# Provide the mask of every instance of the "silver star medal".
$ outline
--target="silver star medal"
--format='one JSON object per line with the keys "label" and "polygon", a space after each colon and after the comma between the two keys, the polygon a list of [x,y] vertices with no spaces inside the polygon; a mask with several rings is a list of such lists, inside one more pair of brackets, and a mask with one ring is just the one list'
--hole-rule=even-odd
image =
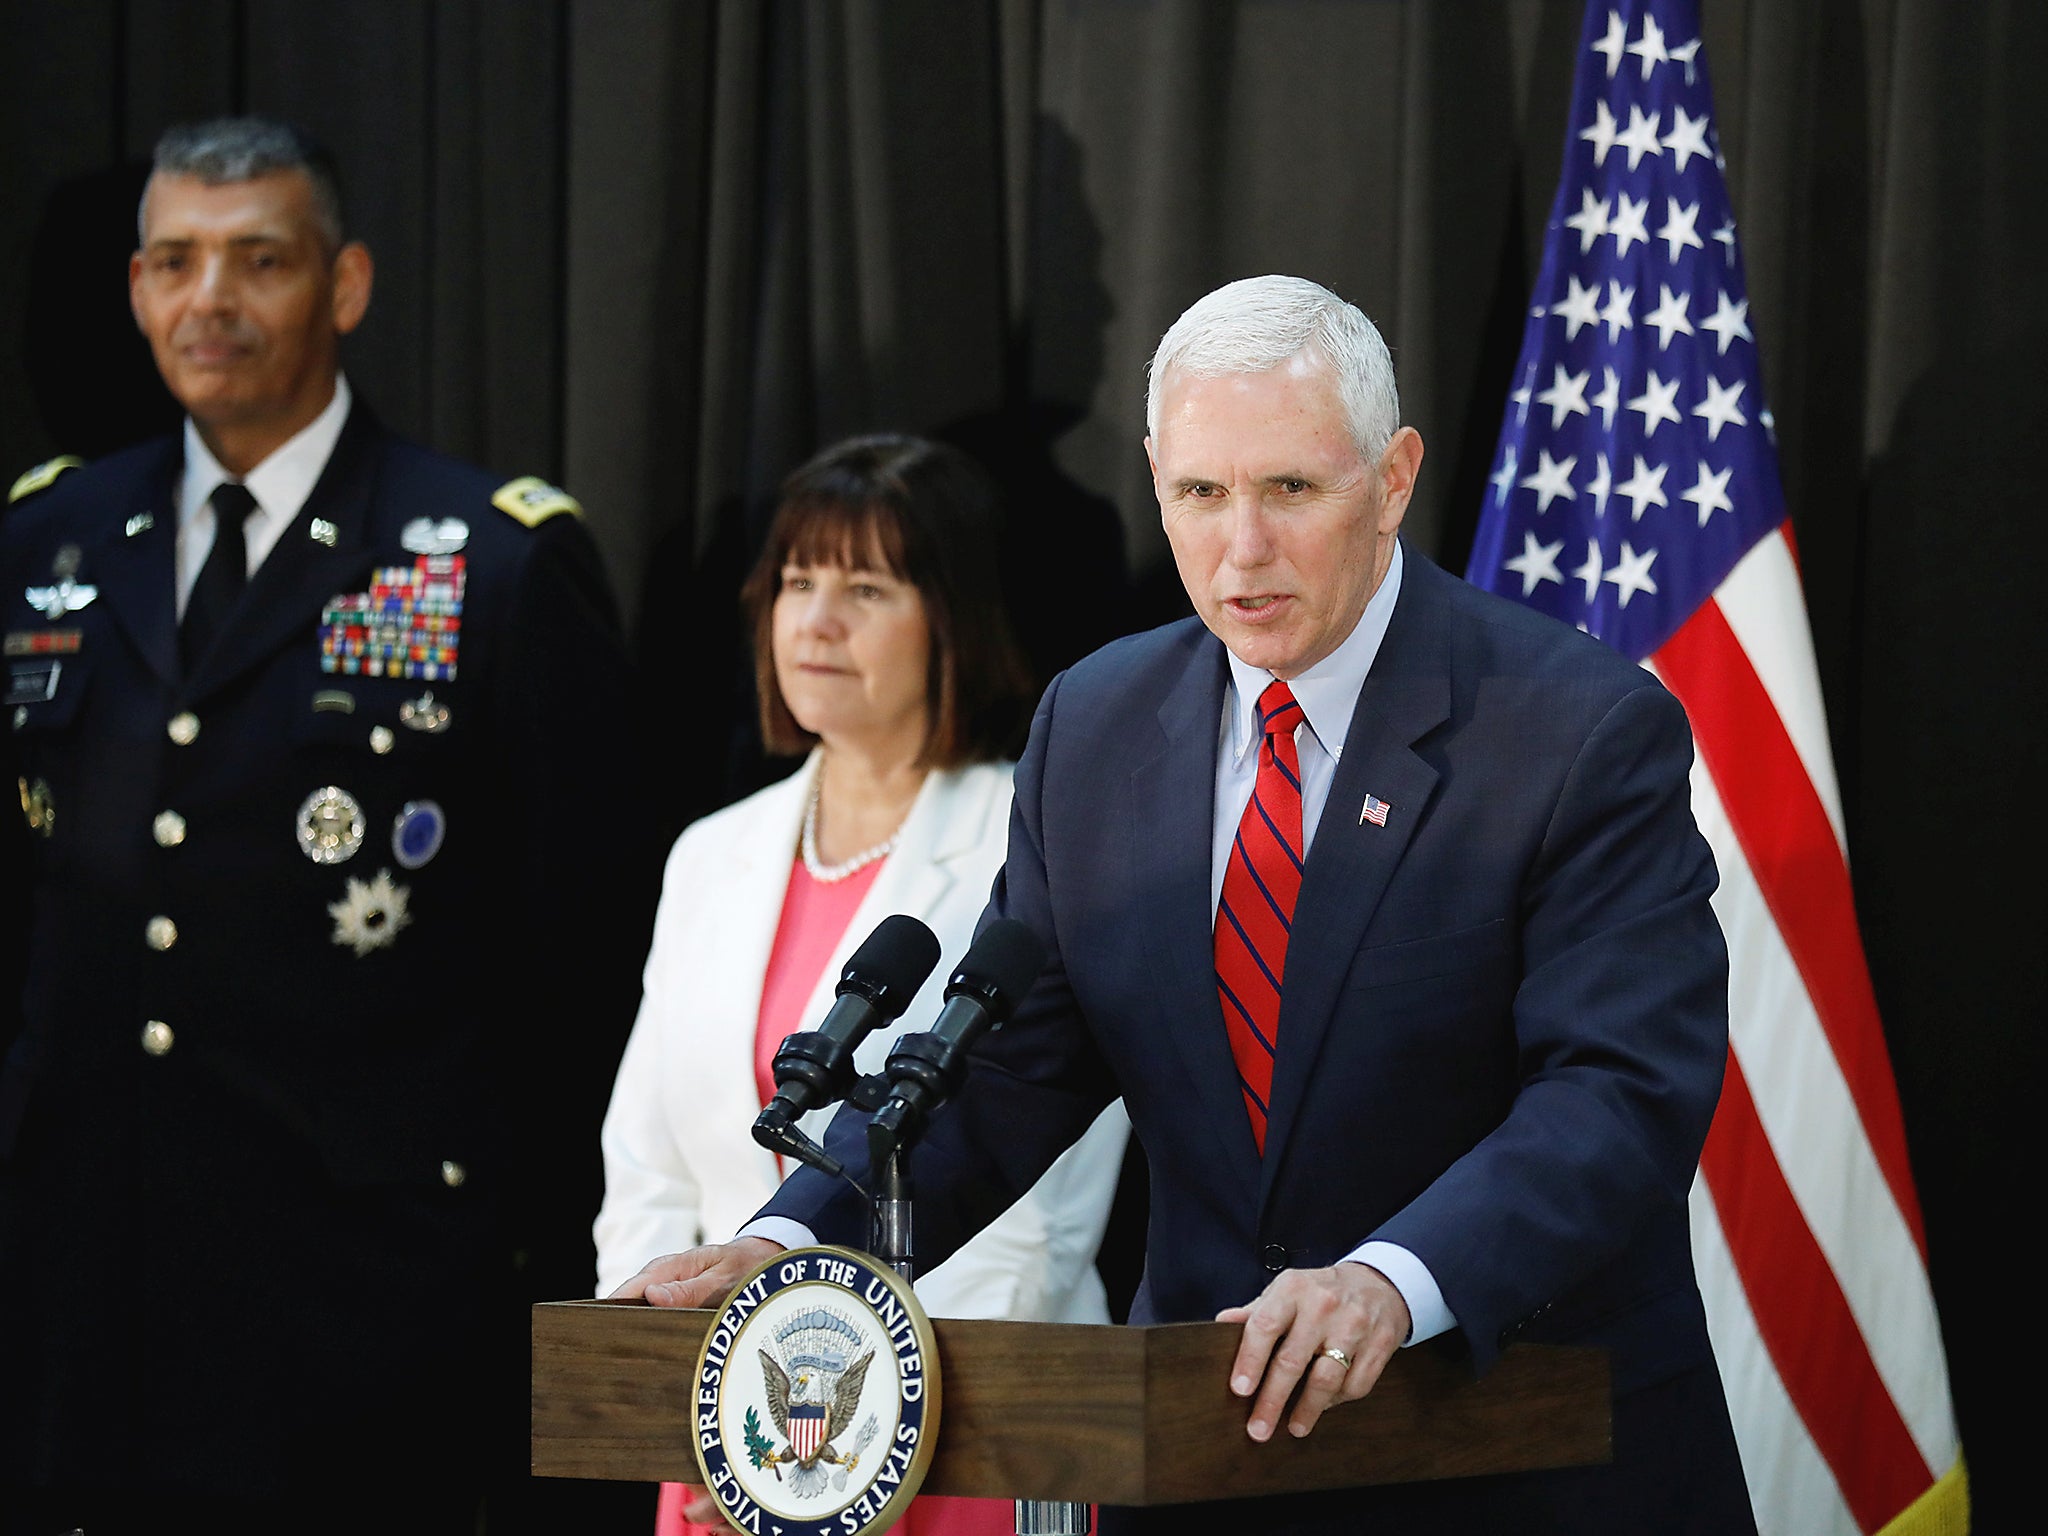
{"label": "silver star medal", "polygon": [[390,870],[382,869],[370,881],[349,877],[344,898],[327,906],[335,922],[332,943],[351,948],[359,959],[394,943],[398,931],[409,924],[409,889],[394,882]]}
{"label": "silver star medal", "polygon": [[400,543],[408,552],[424,555],[447,555],[459,552],[466,546],[470,531],[466,522],[460,518],[449,517],[437,520],[423,517],[408,522],[401,531]]}

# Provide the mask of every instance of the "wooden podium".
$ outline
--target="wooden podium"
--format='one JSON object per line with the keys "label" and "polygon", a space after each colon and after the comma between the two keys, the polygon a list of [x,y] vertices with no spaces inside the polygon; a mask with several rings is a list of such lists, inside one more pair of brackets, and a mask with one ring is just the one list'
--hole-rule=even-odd
{"label": "wooden podium", "polygon": [[[1227,1378],[1241,1330],[1236,1324],[1204,1323],[1127,1327],[933,1319],[941,1360],[940,1443],[922,1491],[948,1495],[1146,1505],[1602,1463],[1612,1456],[1608,1365],[1603,1350],[1529,1345],[1512,1347],[1481,1382],[1424,1348],[1400,1352],[1367,1399],[1331,1409],[1305,1441],[1281,1432],[1262,1446],[1244,1434],[1249,1404],[1228,1393]],[[544,1303],[533,1308],[531,1468],[535,1475],[643,1481],[694,1481],[691,1387],[696,1358],[713,1312],[657,1309],[635,1300]]]}

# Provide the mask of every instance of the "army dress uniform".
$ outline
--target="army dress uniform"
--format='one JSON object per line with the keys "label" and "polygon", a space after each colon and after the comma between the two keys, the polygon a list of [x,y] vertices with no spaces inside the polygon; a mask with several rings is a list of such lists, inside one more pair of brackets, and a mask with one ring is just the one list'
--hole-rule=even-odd
{"label": "army dress uniform", "polygon": [[659,849],[638,858],[622,647],[596,552],[567,496],[535,480],[510,484],[391,436],[357,403],[314,489],[188,677],[181,669],[174,578],[179,439],[161,439],[83,468],[26,477],[0,531],[8,696],[4,734],[23,808],[3,841],[7,963],[0,1025],[0,1485],[108,1487],[270,1500],[321,1487],[336,1502],[425,1479],[469,1506],[483,1459],[524,1471],[528,1301],[586,1291],[602,1106],[637,997]]}

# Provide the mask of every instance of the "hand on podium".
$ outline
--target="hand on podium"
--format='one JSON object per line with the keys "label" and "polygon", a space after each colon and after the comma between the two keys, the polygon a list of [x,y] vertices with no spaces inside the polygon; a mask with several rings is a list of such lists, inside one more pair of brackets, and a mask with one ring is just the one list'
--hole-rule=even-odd
{"label": "hand on podium", "polygon": [[682,1308],[706,1308],[718,1306],[750,1271],[783,1249],[782,1245],[761,1237],[744,1237],[727,1244],[703,1246],[654,1259],[612,1293],[612,1299],[640,1298],[652,1305]]}
{"label": "hand on podium", "polygon": [[1412,1326],[1409,1308],[1394,1285],[1371,1266],[1349,1261],[1323,1269],[1282,1271],[1252,1304],[1223,1309],[1216,1321],[1244,1323],[1244,1334],[1231,1372],[1231,1391],[1243,1398],[1257,1394],[1246,1430],[1253,1441],[1267,1441],[1297,1384],[1306,1381],[1287,1425],[1291,1435],[1305,1437],[1331,1403],[1361,1399],[1373,1388],[1388,1360],[1407,1338]]}

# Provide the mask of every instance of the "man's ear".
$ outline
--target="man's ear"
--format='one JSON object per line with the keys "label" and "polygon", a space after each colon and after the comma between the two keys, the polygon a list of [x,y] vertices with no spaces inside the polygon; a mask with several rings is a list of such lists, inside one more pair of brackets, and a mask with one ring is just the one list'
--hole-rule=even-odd
{"label": "man's ear", "polygon": [[333,322],[336,335],[347,335],[359,325],[369,305],[373,285],[374,265],[369,249],[360,242],[348,242],[336,253],[333,265]]}
{"label": "man's ear", "polygon": [[1424,453],[1423,441],[1412,427],[1402,427],[1395,433],[1381,459],[1377,469],[1381,482],[1381,503],[1377,532],[1390,536],[1398,531],[1410,501]]}
{"label": "man's ear", "polygon": [[128,271],[129,292],[131,307],[131,312],[139,330],[147,334],[141,307],[139,285],[143,269],[144,257],[142,252],[139,250],[131,254]]}

